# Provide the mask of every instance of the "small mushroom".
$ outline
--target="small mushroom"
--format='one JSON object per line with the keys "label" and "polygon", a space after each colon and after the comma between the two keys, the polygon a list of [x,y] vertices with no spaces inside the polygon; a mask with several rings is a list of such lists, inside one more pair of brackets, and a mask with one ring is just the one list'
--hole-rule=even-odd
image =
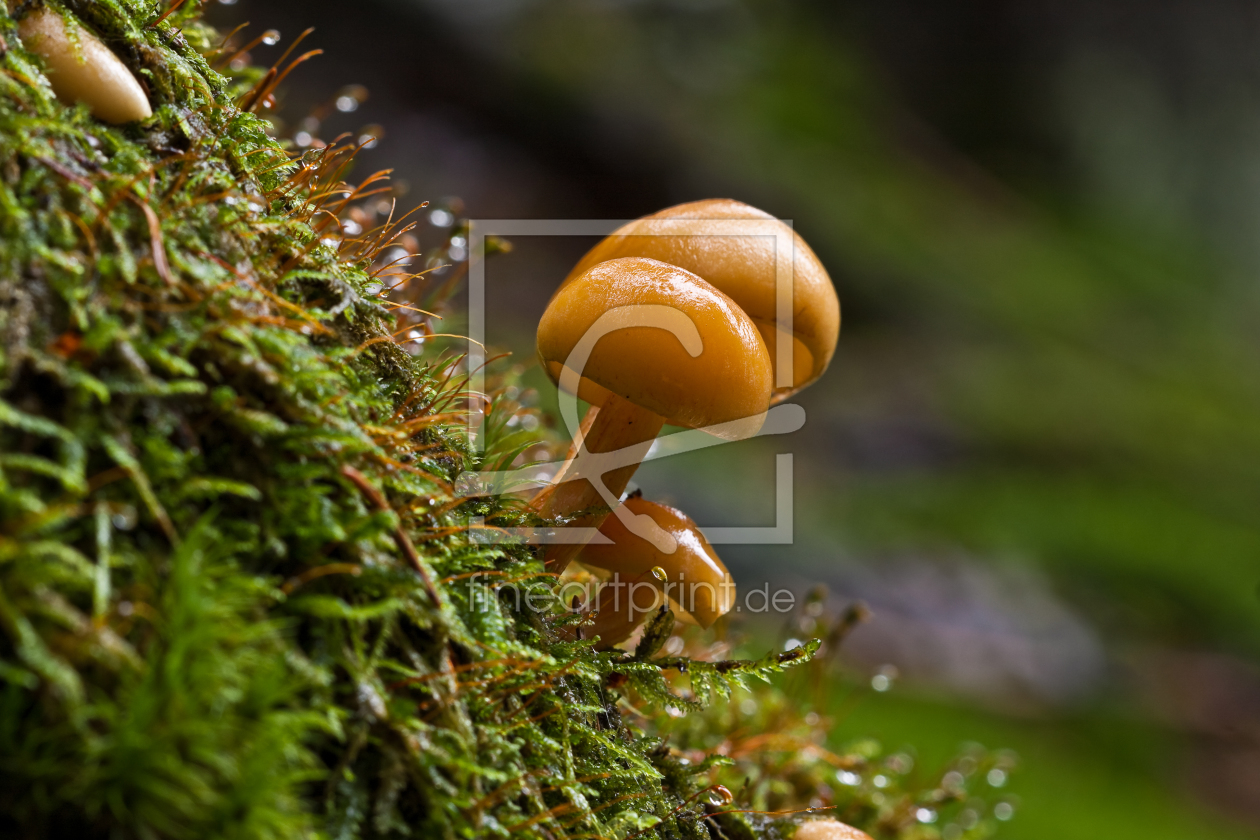
{"label": "small mushroom", "polygon": [[[801,237],[774,216],[742,202],[728,199],[711,199],[670,207],[622,226],[587,253],[565,280],[566,285],[602,261],[627,257],[644,257],[660,260],[695,273],[739,304],[761,331],[776,369],[774,401],[779,402],[822,376],[834,353],[840,325],[840,305],[834,286],[821,262]],[[791,242],[792,316],[790,333],[778,317],[778,246]],[[793,340],[791,377],[779,373],[778,338],[790,334]],[[739,226],[740,221],[761,223]]]}
{"label": "small mushroom", "polygon": [[600,585],[598,596],[590,613],[590,623],[582,628],[584,638],[599,638],[598,649],[608,649],[630,637],[636,628],[655,613],[665,600],[651,571]]}
{"label": "small mushroom", "polygon": [[[620,517],[609,517],[600,528],[600,533],[612,542],[589,544],[581,552],[580,561],[585,565],[614,572],[620,577],[634,581],[647,575],[651,582],[671,603],[678,617],[688,616],[706,630],[733,606],[735,598],[734,580],[693,520],[677,509],[633,496],[622,503],[632,514],[648,516],[663,530],[675,539],[676,547],[673,552],[663,552],[651,541],[631,532]],[[644,617],[640,610],[637,619]]]}
{"label": "small mushroom", "polygon": [[17,24],[19,35],[25,48],[40,56],[45,61],[45,72],[54,92],[59,99],[67,103],[85,102],[94,116],[106,122],[118,124],[145,119],[153,115],[150,104],[141,85],[118,57],[93,34],[80,27],[71,38],[64,18],[48,8],[38,8],[25,15]]}
{"label": "small mushroom", "polygon": [[[737,439],[757,433],[768,410],[772,387],[772,367],[763,339],[748,316],[728,297],[685,269],[651,259],[623,258],[598,263],[567,283],[551,300],[538,328],[537,349],[543,368],[561,388],[600,408],[575,446],[576,454],[559,482],[541,493],[535,504],[544,517],[558,521],[597,507],[613,508],[665,422]],[[581,548],[581,544],[552,544],[546,555],[549,570],[562,571]],[[572,525],[597,529],[607,514],[585,514]],[[644,525],[656,531],[650,517]]]}
{"label": "small mushroom", "polygon": [[793,840],[871,840],[868,834],[832,818],[824,818],[803,822],[792,836]]}

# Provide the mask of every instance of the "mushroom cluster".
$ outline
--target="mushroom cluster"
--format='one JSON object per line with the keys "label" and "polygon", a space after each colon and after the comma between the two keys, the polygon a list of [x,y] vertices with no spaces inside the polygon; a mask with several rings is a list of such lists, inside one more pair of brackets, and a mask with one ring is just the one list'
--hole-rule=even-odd
{"label": "mushroom cluster", "polygon": [[739,201],[720,199],[682,204],[628,223],[600,242],[574,267],[553,296],[539,324],[537,346],[540,363],[561,390],[592,405],[576,431],[567,461],[532,503],[543,519],[602,535],[603,539],[550,544],[545,555],[548,570],[561,573],[573,559],[626,577],[627,591],[605,586],[592,608],[594,629],[604,647],[625,640],[650,611],[667,601],[679,617],[707,628],[734,605],[734,581],[696,525],[680,511],[636,497],[620,501],[631,478],[665,424],[683,426],[733,441],[757,435],[771,406],[818,379],[830,363],[839,331],[840,306],[833,284],[815,254],[787,223]]}

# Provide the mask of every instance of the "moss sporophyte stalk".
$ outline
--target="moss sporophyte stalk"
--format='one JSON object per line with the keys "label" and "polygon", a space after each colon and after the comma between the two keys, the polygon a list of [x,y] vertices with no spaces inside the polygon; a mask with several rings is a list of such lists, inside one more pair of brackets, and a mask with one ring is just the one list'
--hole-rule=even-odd
{"label": "moss sporophyte stalk", "polygon": [[[392,201],[384,172],[347,183],[358,140],[281,140],[273,90],[316,51],[293,44],[274,68],[254,68],[244,59],[252,34],[219,34],[199,20],[200,2],[24,1],[0,10],[0,608],[0,834],[17,837],[154,838],[789,837],[802,819],[836,818],[880,838],[985,837],[991,828],[977,785],[1001,757],[969,752],[936,773],[919,773],[868,741],[839,738],[825,691],[848,691],[818,651],[835,649],[852,621],[820,617],[818,640],[743,660],[699,628],[676,633],[670,609],[656,610],[632,650],[598,649],[589,615],[507,598],[499,584],[555,591],[536,546],[471,539],[469,522],[499,529],[547,524],[528,500],[512,495],[459,496],[451,483],[464,470],[501,470],[545,440],[509,420],[538,413],[518,400],[517,369],[499,365],[489,394],[469,394],[461,356],[436,350],[437,321],[455,281],[405,271],[408,215]],[[462,415],[487,404],[485,449],[474,451],[460,432]],[[719,608],[711,603],[690,613],[703,624]]]}

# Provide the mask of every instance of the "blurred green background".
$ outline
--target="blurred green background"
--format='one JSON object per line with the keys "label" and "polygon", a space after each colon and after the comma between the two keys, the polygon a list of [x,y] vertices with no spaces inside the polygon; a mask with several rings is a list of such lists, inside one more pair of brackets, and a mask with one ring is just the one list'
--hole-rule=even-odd
{"label": "blurred green background", "polygon": [[[422,217],[432,240],[451,217],[629,219],[680,201],[730,195],[791,220],[828,266],[842,297],[845,323],[832,370],[798,400],[809,416],[802,431],[651,463],[635,479],[648,496],[680,505],[703,525],[773,524],[774,453],[794,454],[794,545],[720,547],[738,581],[806,588],[825,581],[835,607],[862,598],[875,616],[852,635],[842,657],[856,680],[892,676],[890,692],[870,691],[836,728],[837,742],[870,732],[892,748],[913,743],[927,767],[969,740],[1019,751],[1023,767],[1010,784],[1022,803],[1002,837],[1169,840],[1260,837],[1260,50],[1260,6],[1241,0],[842,0],[243,0],[213,9],[214,22],[279,28],[285,39],[252,55],[266,65],[309,23],[326,54],[287,84],[284,133],[349,82],[367,86],[369,99],[328,113],[322,136],[380,123],[384,139],[364,157],[368,168],[393,167],[410,203],[433,201]],[[489,336],[529,365],[534,327],[550,292],[591,240],[523,238],[489,266]],[[531,373],[545,403],[554,389]]]}

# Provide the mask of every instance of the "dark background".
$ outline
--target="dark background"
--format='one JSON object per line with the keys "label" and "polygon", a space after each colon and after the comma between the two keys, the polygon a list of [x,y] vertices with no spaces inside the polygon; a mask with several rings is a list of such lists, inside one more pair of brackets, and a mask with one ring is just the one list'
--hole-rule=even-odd
{"label": "dark background", "polygon": [[[845,661],[860,679],[897,669],[892,691],[871,693],[837,721],[837,742],[863,734],[915,745],[925,772],[968,739],[1018,750],[1024,765],[1012,783],[1022,802],[1005,838],[1254,838],[1260,830],[1260,306],[1260,4],[1225,0],[753,2],[749,0],[243,0],[211,9],[213,22],[281,30],[281,44],[254,50],[252,60],[268,65],[307,24],[327,55],[303,67],[285,87],[277,131],[291,137],[303,116],[351,82],[371,91],[357,111],[330,116],[320,135],[383,125],[383,141],[363,156],[359,174],[392,166],[405,199],[477,218],[628,219],[689,199],[730,195],[791,220],[829,266],[845,307],[840,349],[827,376],[799,398],[810,419],[794,437],[747,442],[646,465],[635,479],[649,496],[680,505],[703,525],[772,524],[774,453],[795,454],[795,544],[721,547],[736,579],[794,586],[825,580],[837,606],[862,597],[876,616],[852,635]],[[489,336],[528,366],[534,327],[550,292],[590,241],[522,238],[489,264]],[[547,403],[553,389],[535,372],[532,380]],[[425,215],[424,242],[441,233]]]}

